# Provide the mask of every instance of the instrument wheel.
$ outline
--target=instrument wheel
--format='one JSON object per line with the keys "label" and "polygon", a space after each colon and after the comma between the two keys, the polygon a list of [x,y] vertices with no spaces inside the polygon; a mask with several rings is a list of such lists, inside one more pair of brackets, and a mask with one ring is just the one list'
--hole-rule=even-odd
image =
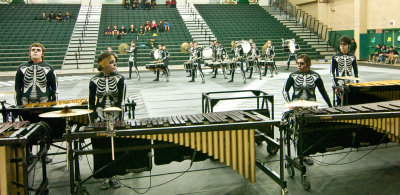
{"label": "instrument wheel", "polygon": [[293,178],[295,175],[295,171],[293,165],[292,165],[288,163],[286,163],[285,166],[288,173],[289,177]]}
{"label": "instrument wheel", "polygon": [[271,155],[274,155],[278,152],[279,148],[277,145],[273,144],[268,144],[266,148],[268,153]]}
{"label": "instrument wheel", "polygon": [[309,191],[311,187],[311,185],[306,175],[302,175],[301,180],[302,186],[304,190]]}

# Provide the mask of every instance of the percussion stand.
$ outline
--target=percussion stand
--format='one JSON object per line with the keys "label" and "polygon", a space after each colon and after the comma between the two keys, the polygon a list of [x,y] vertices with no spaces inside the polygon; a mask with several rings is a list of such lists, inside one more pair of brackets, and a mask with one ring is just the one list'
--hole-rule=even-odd
{"label": "percussion stand", "polygon": [[115,125],[114,117],[114,113],[118,113],[117,112],[109,111],[111,112],[106,112],[106,113],[107,133],[108,131],[107,137],[110,137],[111,141],[111,146],[112,160],[115,160],[114,143],[114,138],[116,135],[116,133],[114,131],[114,123]]}

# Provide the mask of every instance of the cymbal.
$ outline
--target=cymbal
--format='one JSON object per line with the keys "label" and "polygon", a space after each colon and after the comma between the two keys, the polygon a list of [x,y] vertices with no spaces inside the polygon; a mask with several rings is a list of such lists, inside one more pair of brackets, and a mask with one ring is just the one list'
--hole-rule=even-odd
{"label": "cymbal", "polygon": [[15,95],[15,92],[0,92],[0,97],[7,96]]}
{"label": "cymbal", "polygon": [[356,81],[357,80],[362,80],[360,78],[351,76],[338,76],[340,77],[336,77],[336,79],[347,80],[352,80]]}
{"label": "cymbal", "polygon": [[60,104],[52,106],[52,107],[57,108],[62,108],[69,107],[78,106],[82,104],[76,103],[68,103],[66,104]]}
{"label": "cymbal", "polygon": [[295,100],[297,101],[293,101],[285,103],[284,105],[290,107],[312,107],[322,105],[321,103],[315,101],[299,100]]}
{"label": "cymbal", "polygon": [[39,116],[43,118],[61,118],[74,116],[78,116],[88,114],[93,112],[93,110],[83,109],[62,109],[64,110],[53,111],[40,114]]}
{"label": "cymbal", "polygon": [[106,108],[102,111],[107,112],[122,112],[123,110],[121,108],[117,107],[110,107]]}

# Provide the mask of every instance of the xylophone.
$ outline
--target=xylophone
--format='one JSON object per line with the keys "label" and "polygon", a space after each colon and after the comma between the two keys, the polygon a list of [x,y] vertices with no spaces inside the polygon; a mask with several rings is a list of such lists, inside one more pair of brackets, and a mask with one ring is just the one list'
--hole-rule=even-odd
{"label": "xylophone", "polygon": [[303,157],[311,154],[328,152],[342,149],[348,147],[356,148],[366,146],[390,142],[400,143],[400,101],[388,101],[328,108],[314,109],[304,109],[293,113],[293,117],[288,121],[291,127],[287,130],[298,136],[297,151],[300,161],[296,163],[290,155],[290,135],[287,134],[287,159],[289,163],[288,169],[290,177],[294,175],[293,165],[302,171],[302,175],[305,175],[306,170],[302,163]]}
{"label": "xylophone", "polygon": [[[206,155],[230,166],[240,174],[252,182],[256,182],[255,171],[256,162],[255,155],[255,130],[267,126],[274,125],[279,126],[281,121],[273,121],[255,111],[228,111],[224,112],[219,112],[165,117],[147,118],[124,121],[116,121],[115,126],[116,130],[113,131],[118,138],[142,140],[149,140],[183,146]],[[73,140],[89,138],[106,138],[110,134],[105,130],[106,123],[95,123],[85,128],[84,131],[74,132],[67,135],[68,140]],[[272,177],[276,177],[276,181],[282,186],[286,187],[286,182],[283,181],[283,173],[281,179],[276,174],[268,174]],[[74,150],[75,154],[70,156],[77,156],[76,153],[87,154],[83,151]],[[157,149],[157,144],[150,147]],[[74,171],[74,166],[69,168]],[[157,158],[157,152],[153,155]],[[170,153],[166,148],[165,152]],[[281,158],[283,163],[283,155],[282,154]],[[281,145],[283,148],[283,141]],[[264,169],[270,172],[270,170]]]}
{"label": "xylophone", "polygon": [[[47,189],[46,163],[44,158],[47,153],[47,144],[48,132],[49,130],[47,125],[43,123],[31,124],[27,121],[23,121],[19,122],[14,122],[0,123],[0,194],[29,194],[30,190],[35,190],[37,194],[44,193]],[[28,179],[31,178],[30,174],[33,169],[29,166],[35,166],[39,160],[41,160],[42,172],[42,181],[37,189],[33,189],[35,186],[29,186]],[[33,144],[40,144],[40,151],[36,153],[36,158],[32,159],[30,165],[27,164],[27,154],[26,147]]]}
{"label": "xylophone", "polygon": [[349,83],[344,86],[344,95],[343,93],[344,101],[344,105],[350,105],[367,103],[383,101],[397,100],[400,99],[400,80],[389,80],[385,81],[376,81],[372,82],[354,83]]}

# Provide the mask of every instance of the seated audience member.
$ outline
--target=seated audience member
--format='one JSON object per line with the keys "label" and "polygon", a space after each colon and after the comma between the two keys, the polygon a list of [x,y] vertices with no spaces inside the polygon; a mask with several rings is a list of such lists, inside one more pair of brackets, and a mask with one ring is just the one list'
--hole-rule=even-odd
{"label": "seated audience member", "polygon": [[166,21],[165,20],[164,27],[164,31],[170,31],[170,24]]}
{"label": "seated audience member", "polygon": [[149,21],[147,20],[144,25],[144,31],[146,32],[150,32],[151,28]]}
{"label": "seated audience member", "polygon": [[174,8],[176,8],[176,3],[177,5],[176,0],[171,0],[171,6],[169,7]]}
{"label": "seated audience member", "polygon": [[138,9],[138,0],[132,0],[132,10],[136,9],[137,7]]}
{"label": "seated audience member", "polygon": [[159,33],[160,32],[164,32],[164,24],[162,20],[160,20],[157,27],[159,28],[157,29]]}
{"label": "seated audience member", "polygon": [[151,26],[150,24],[151,30],[152,32],[157,31],[157,24],[155,20],[152,20]]}
{"label": "seated audience member", "polygon": [[142,36],[144,35],[145,31],[142,25],[141,25],[138,30],[138,34]]}
{"label": "seated audience member", "polygon": [[156,0],[151,0],[151,5],[153,9],[156,8]]}
{"label": "seated audience member", "polygon": [[116,25],[114,25],[112,32],[113,37],[115,35],[119,36],[117,35],[119,35],[119,31]]}
{"label": "seated audience member", "polygon": [[131,24],[129,30],[128,28],[128,33],[137,33],[137,28],[136,30],[133,24]]}
{"label": "seated audience member", "polygon": [[56,15],[56,20],[61,21],[63,21],[64,17],[62,14],[62,12],[59,12],[57,16]]}
{"label": "seated audience member", "polygon": [[390,64],[394,64],[395,62],[395,60],[394,60],[396,56],[398,59],[399,53],[391,46],[390,45],[388,52],[387,50],[388,63]]}
{"label": "seated audience member", "polygon": [[39,20],[48,20],[48,17],[45,12],[42,12],[42,15],[36,18]]}
{"label": "seated audience member", "polygon": [[105,35],[111,35],[112,34],[112,30],[110,26],[106,26],[108,27],[105,29]]}
{"label": "seated audience member", "polygon": [[382,61],[385,59],[386,61],[387,56],[387,50],[386,45],[382,45],[381,47],[381,51],[379,55],[380,59],[380,63],[384,63],[385,61]]}
{"label": "seated audience member", "polygon": [[[374,52],[369,55],[369,62],[374,62],[375,62],[375,58],[379,56],[380,52],[380,44],[377,44],[375,48]],[[372,61],[371,60],[372,57]]]}
{"label": "seated audience member", "polygon": [[144,8],[147,10],[150,10],[151,8],[151,2],[150,4],[149,0],[146,0],[144,4]]}
{"label": "seated audience member", "polygon": [[171,6],[171,4],[170,0],[166,0],[166,6],[169,7]]}
{"label": "seated audience member", "polygon": [[127,10],[128,9],[131,7],[130,4],[130,0],[126,0],[124,6]]}
{"label": "seated audience member", "polygon": [[48,17],[49,20],[52,21],[50,20],[55,20],[56,18],[56,16],[55,16],[53,11],[51,11]]}
{"label": "seated audience member", "polygon": [[107,46],[107,50],[108,52],[112,52],[112,47],[110,45],[108,48]]}
{"label": "seated audience member", "polygon": [[125,25],[122,25],[120,30],[119,31],[120,35],[122,36],[126,35],[127,31],[127,29],[123,26]]}
{"label": "seated audience member", "polygon": [[64,20],[66,22],[70,22],[71,18],[70,14],[68,11],[65,13]]}

